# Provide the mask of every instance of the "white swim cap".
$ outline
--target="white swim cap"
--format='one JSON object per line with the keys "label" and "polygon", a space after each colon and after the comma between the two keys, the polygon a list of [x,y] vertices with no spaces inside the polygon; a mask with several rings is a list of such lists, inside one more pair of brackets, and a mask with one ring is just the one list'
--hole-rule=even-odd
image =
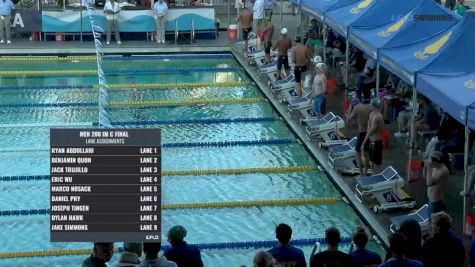
{"label": "white swim cap", "polygon": [[315,56],[312,60],[312,61],[315,65],[319,63],[322,63],[323,61],[321,57],[322,56],[317,56],[319,55]]}
{"label": "white swim cap", "polygon": [[325,71],[326,69],[326,64],[324,63],[317,63],[316,66],[316,68],[322,71]]}
{"label": "white swim cap", "polygon": [[283,28],[280,33],[283,35],[286,35],[288,31],[287,28]]}

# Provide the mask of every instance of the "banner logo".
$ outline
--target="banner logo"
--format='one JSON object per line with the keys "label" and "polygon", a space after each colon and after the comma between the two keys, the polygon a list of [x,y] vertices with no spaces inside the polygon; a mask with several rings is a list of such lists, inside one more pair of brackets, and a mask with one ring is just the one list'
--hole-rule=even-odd
{"label": "banner logo", "polygon": [[414,55],[417,59],[423,60],[427,59],[430,55],[437,54],[443,46],[447,43],[450,38],[452,34],[452,30],[450,32],[446,34],[434,43],[428,46],[423,50],[425,51],[417,51]]}

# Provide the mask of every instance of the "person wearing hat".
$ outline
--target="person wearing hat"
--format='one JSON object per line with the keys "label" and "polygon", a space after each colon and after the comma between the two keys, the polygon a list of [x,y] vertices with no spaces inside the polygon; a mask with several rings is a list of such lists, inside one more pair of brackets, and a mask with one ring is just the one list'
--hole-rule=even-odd
{"label": "person wearing hat", "polygon": [[107,267],[106,262],[110,261],[114,253],[113,249],[115,244],[111,243],[94,243],[93,250],[93,254],[82,262],[82,267]]}
{"label": "person wearing hat", "polygon": [[192,245],[188,245],[184,240],[187,234],[187,230],[181,225],[176,225],[171,228],[168,233],[168,241],[171,247],[164,251],[164,255],[167,259],[176,263],[178,267],[204,267],[201,257],[200,251],[198,247]]}
{"label": "person wearing hat", "polygon": [[316,254],[310,258],[310,267],[333,266],[347,267],[351,267],[355,265],[353,265],[351,256],[339,250],[339,245],[341,241],[340,233],[338,229],[334,227],[329,227],[325,232],[325,240],[327,243],[327,250],[320,252]]}
{"label": "person wearing hat", "polygon": [[447,167],[444,163],[444,158],[442,153],[438,151],[433,151],[425,161],[427,168],[426,178],[428,203],[429,209],[429,215],[435,213],[443,211],[447,208],[443,201],[445,196],[448,181],[449,171]]}
{"label": "person wearing hat", "polygon": [[[288,52],[292,47],[292,43],[291,39],[287,36],[288,31],[287,28],[283,28],[280,33],[281,37],[280,38],[277,42],[272,49],[273,50],[277,49],[278,51],[277,68],[279,76],[280,74],[280,79],[285,79],[290,68],[289,65]],[[282,72],[282,67],[284,67],[284,72]]]}
{"label": "person wearing hat", "polygon": [[121,256],[119,262],[114,266],[119,267],[135,267],[139,265],[140,263],[139,258],[137,255],[137,254],[130,252],[124,252]]}
{"label": "person wearing hat", "polygon": [[265,21],[264,24],[265,25],[261,30],[261,34],[263,34],[264,49],[266,57],[266,63],[272,63],[271,51],[272,45],[272,40],[275,28],[275,26],[269,21]]}
{"label": "person wearing hat", "polygon": [[313,83],[313,90],[312,99],[314,106],[314,112],[317,117],[320,118],[325,114],[325,110],[327,86],[327,80],[325,72],[326,70],[326,65],[323,63],[317,63],[315,67],[315,72],[316,72]]}
{"label": "person wearing hat", "polygon": [[[381,138],[382,133],[384,129],[385,122],[381,110],[381,102],[379,98],[372,98],[370,104],[371,112],[369,117],[366,135],[361,147],[365,147],[369,140],[369,156],[372,170],[373,174],[378,174],[382,172],[382,154],[383,146]],[[364,160],[364,150],[361,154],[362,159]]]}
{"label": "person wearing hat", "polygon": [[292,50],[292,60],[295,66],[294,69],[295,84],[296,82],[295,91],[297,96],[302,97],[302,87],[301,83],[302,73],[307,72],[307,67],[312,55],[311,50],[306,46],[302,42],[301,36],[297,35],[295,38],[296,46]]}
{"label": "person wearing hat", "polygon": [[[357,141],[355,149],[356,153],[356,160],[359,171],[361,176],[366,176],[368,168],[369,162],[365,159],[369,159],[369,143],[366,143],[363,148],[363,142],[365,138],[367,133],[368,123],[371,111],[371,107],[366,103],[362,103],[358,97],[354,96],[351,101],[351,112],[347,119],[347,124],[354,119],[357,121],[358,133]],[[362,158],[362,152],[365,155]]]}

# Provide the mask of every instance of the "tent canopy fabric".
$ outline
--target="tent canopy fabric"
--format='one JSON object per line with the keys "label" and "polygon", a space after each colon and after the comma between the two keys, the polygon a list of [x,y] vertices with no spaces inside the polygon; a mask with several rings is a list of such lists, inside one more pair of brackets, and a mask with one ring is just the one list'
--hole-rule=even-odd
{"label": "tent canopy fabric", "polygon": [[354,3],[330,11],[325,14],[325,23],[336,32],[341,35],[345,37],[347,36],[347,31],[349,26],[368,11],[370,9],[378,2],[380,2],[383,0],[361,0]]}
{"label": "tent canopy fabric", "polygon": [[469,107],[468,112],[468,125],[470,129],[475,130],[475,72],[459,75],[433,74],[419,73],[417,76],[417,90],[422,93],[454,118],[464,125],[465,125],[466,108]]}
{"label": "tent canopy fabric", "polygon": [[378,57],[380,64],[387,69],[398,76],[406,82],[413,85],[415,81],[415,73],[431,63],[443,50],[450,49],[450,45],[457,34],[455,32],[458,27],[453,27],[460,22],[461,17],[454,13],[445,9],[433,1],[424,1],[420,8],[415,10],[408,15],[414,20],[411,26],[400,30],[383,48],[379,50]]}
{"label": "tent canopy fabric", "polygon": [[360,0],[324,0],[326,1],[320,0],[301,0],[300,3],[304,10],[308,13],[314,16],[321,21],[325,20],[324,19],[324,14],[327,12],[352,4],[359,1]]}
{"label": "tent canopy fabric", "polygon": [[383,47],[388,42],[402,29],[412,26],[415,22],[412,18],[414,13],[418,13],[422,3],[427,1],[434,2],[434,0],[417,0],[405,1],[381,0],[374,4],[374,6],[358,19],[350,25],[349,32],[349,40],[352,43],[365,53],[376,59],[377,57],[377,50]]}

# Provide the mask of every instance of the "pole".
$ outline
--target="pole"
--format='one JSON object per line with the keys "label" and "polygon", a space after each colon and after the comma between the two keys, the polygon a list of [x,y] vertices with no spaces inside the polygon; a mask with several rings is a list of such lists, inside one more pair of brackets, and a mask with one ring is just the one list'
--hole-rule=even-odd
{"label": "pole", "polygon": [[410,164],[412,160],[412,154],[413,150],[412,145],[412,138],[414,138],[415,132],[416,111],[417,97],[417,93],[415,87],[413,87],[412,104],[412,114],[411,118],[410,137],[409,143],[410,143],[409,155],[409,159],[407,167],[407,173],[405,183],[405,185],[407,185],[408,179],[411,171],[410,166]]}
{"label": "pole", "polygon": [[346,80],[345,89],[345,94],[344,98],[346,102],[348,94],[348,93],[349,75],[349,69],[348,71],[349,65],[349,47],[350,45],[348,36],[347,34],[346,42],[345,59],[345,82]]}
{"label": "pole", "polygon": [[[470,134],[470,130],[468,126],[468,124],[469,106],[468,105],[465,111],[465,135],[464,156],[464,187],[463,185],[464,190],[463,192],[467,193],[469,189],[467,188],[468,186],[468,179],[469,173],[468,175],[469,154],[469,147],[470,139],[469,141]],[[466,218],[467,212],[467,200],[468,198],[466,193],[463,198],[463,218],[462,223],[464,224],[464,220]],[[464,225],[463,225],[462,224],[462,229],[464,229]]]}
{"label": "pole", "polygon": [[228,29],[230,24],[231,23],[230,14],[230,2],[232,1],[227,1],[227,11],[228,25]]}
{"label": "pole", "polygon": [[83,27],[82,29],[83,25],[83,1],[85,0],[81,0],[80,13],[80,20],[81,24],[80,29],[80,41],[82,44],[83,40]]}
{"label": "pole", "polygon": [[377,97],[378,95],[380,84],[380,65],[378,61],[375,62],[377,62],[376,71],[376,85],[375,96],[373,97]]}
{"label": "pole", "polygon": [[280,29],[282,29],[283,25],[283,0],[281,0],[280,3]]}
{"label": "pole", "polygon": [[326,62],[327,62],[326,59],[326,46],[325,48],[326,40],[326,31],[327,27],[324,23],[323,26],[323,40],[324,44],[322,48],[323,48],[323,61]]}

